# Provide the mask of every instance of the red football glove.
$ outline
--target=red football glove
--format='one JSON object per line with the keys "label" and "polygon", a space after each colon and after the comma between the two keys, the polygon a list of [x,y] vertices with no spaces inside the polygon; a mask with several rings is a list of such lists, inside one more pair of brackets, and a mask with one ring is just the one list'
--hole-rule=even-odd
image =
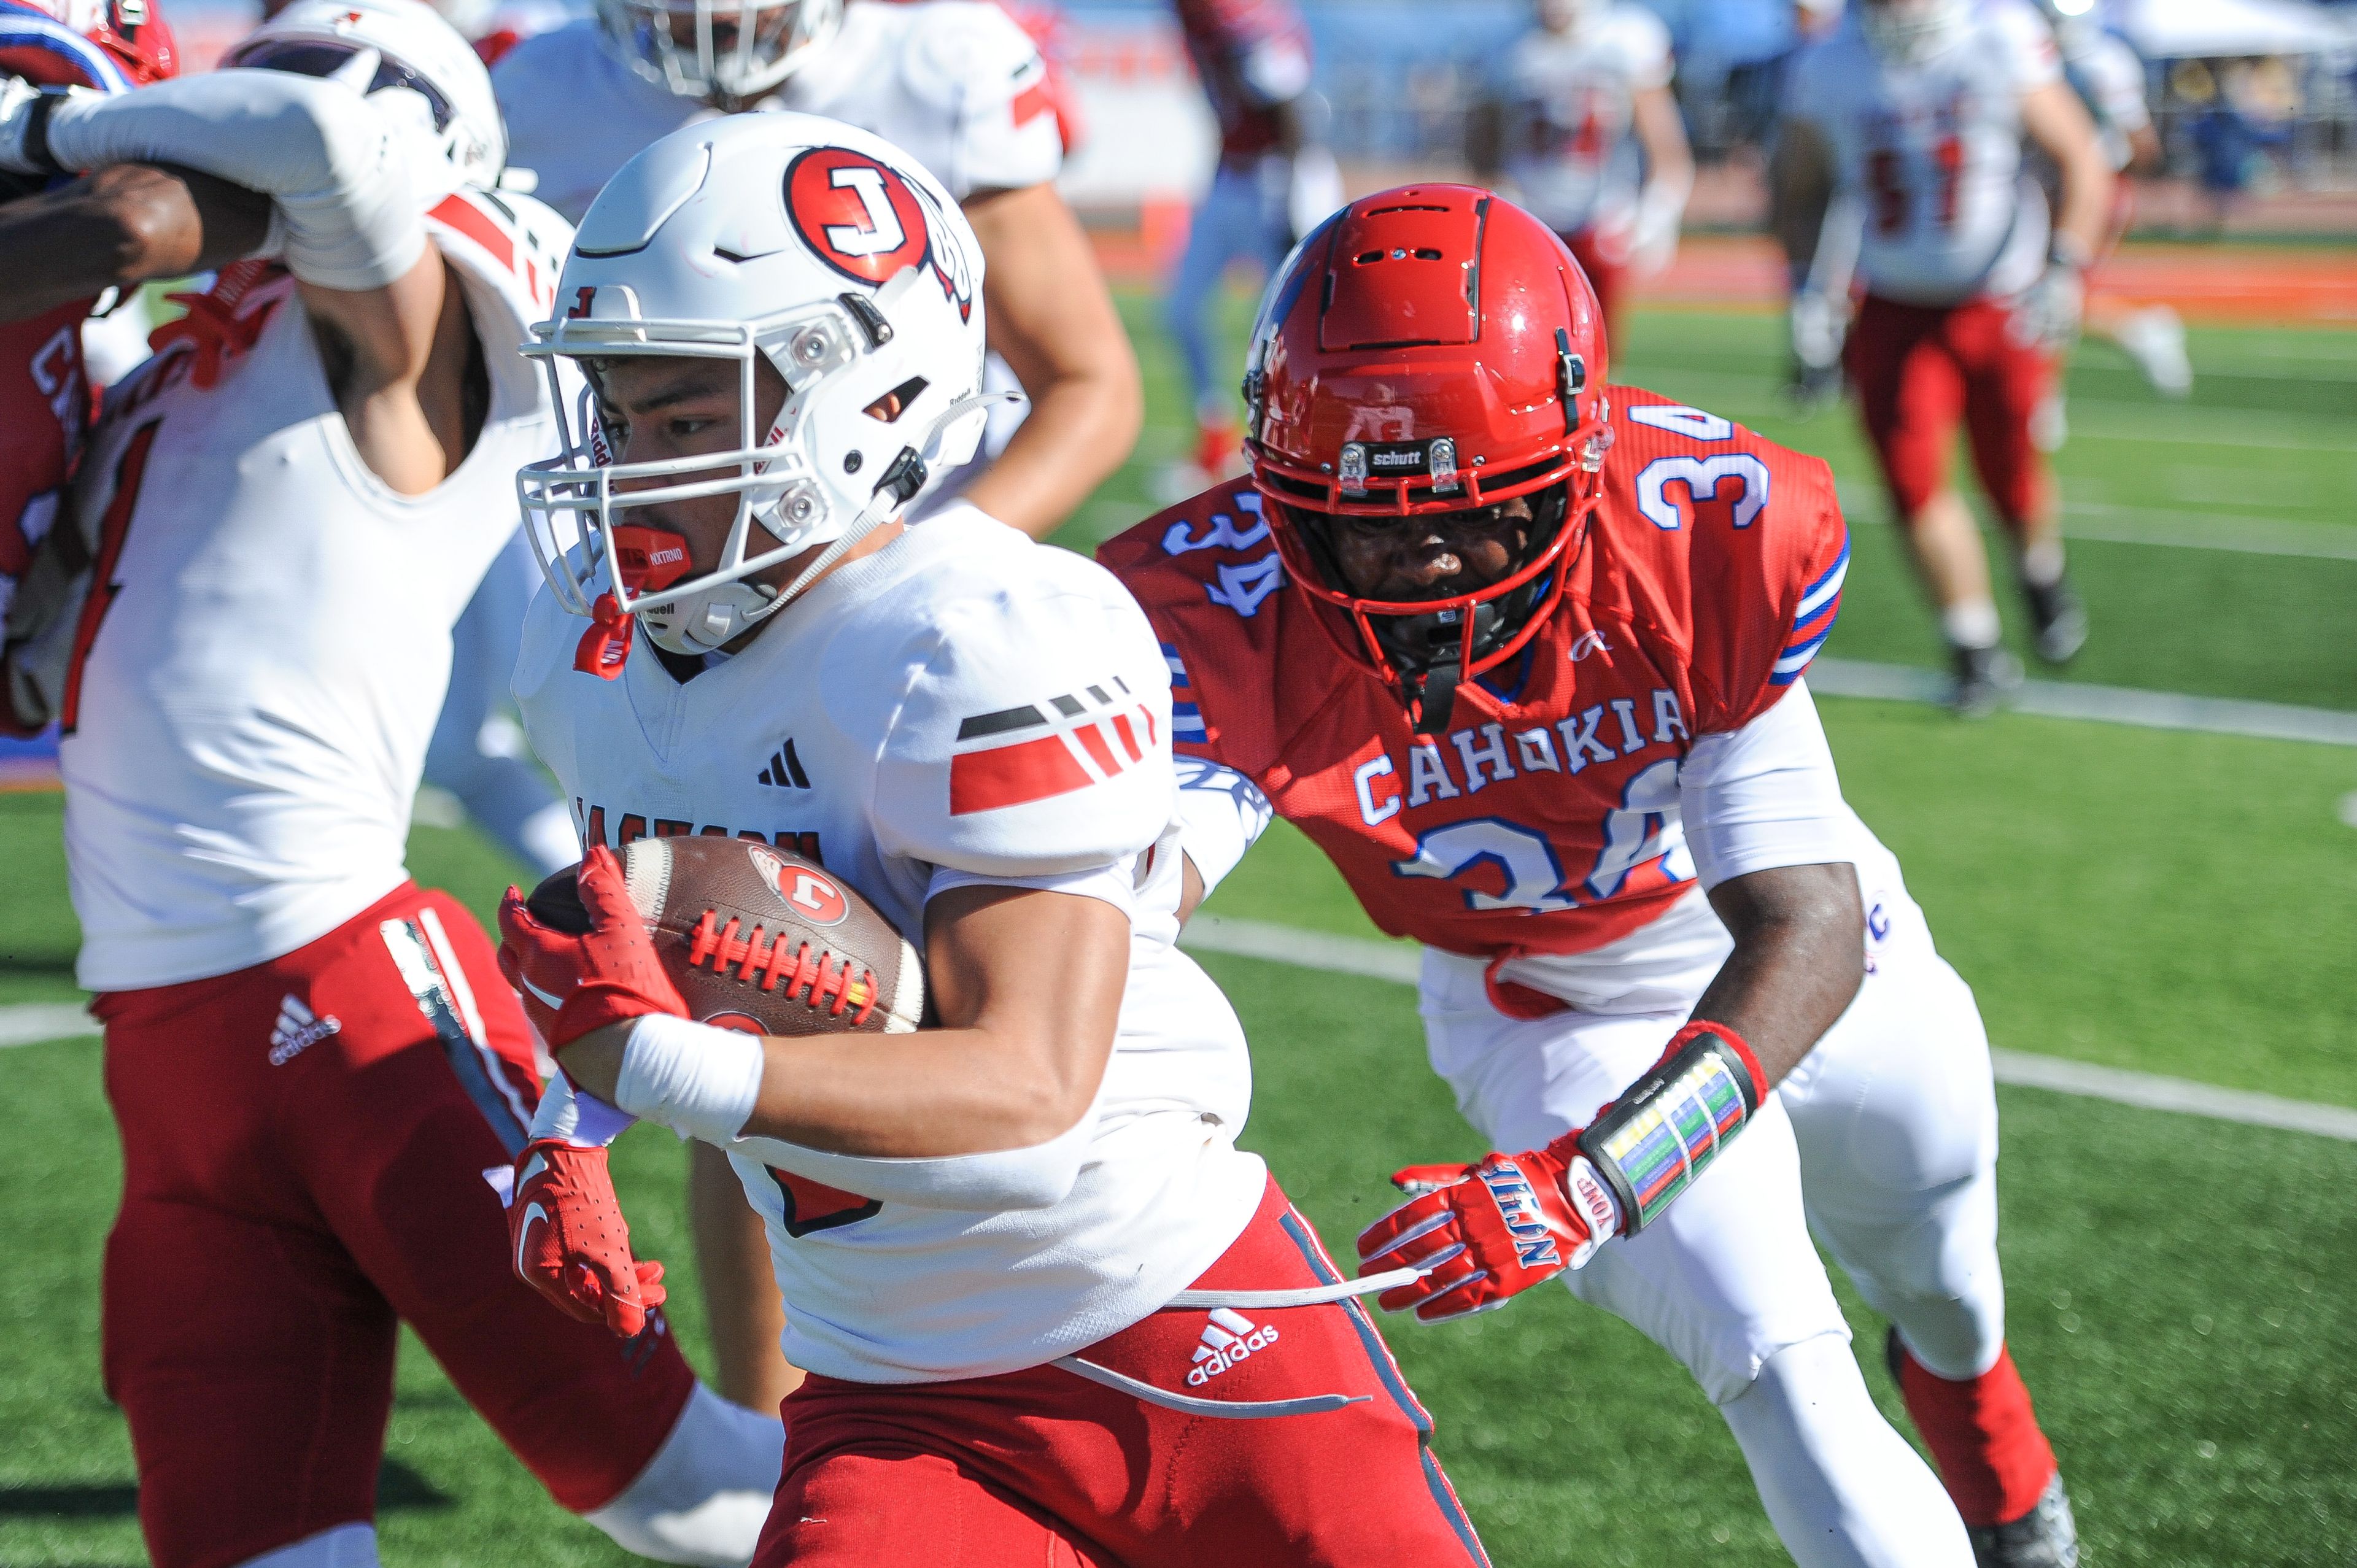
{"label": "red football glove", "polygon": [[1420,1321],[1438,1322],[1501,1305],[1508,1298],[1585,1262],[1616,1226],[1615,1202],[1587,1160],[1577,1154],[1573,1133],[1542,1150],[1510,1155],[1492,1154],[1476,1165],[1411,1166],[1394,1175],[1394,1186],[1419,1195],[1370,1227],[1357,1240],[1362,1276],[1401,1267],[1424,1268],[1423,1279],[1382,1293],[1378,1302],[1388,1312],[1414,1308]]}
{"label": "red football glove", "polygon": [[579,935],[555,930],[533,916],[519,890],[511,886],[499,910],[500,970],[522,998],[528,1015],[553,1053],[604,1025],[657,1012],[684,1017],[689,1011],[658,958],[644,923],[631,901],[619,858],[602,844],[588,851],[578,874],[579,897],[592,929]]}
{"label": "red football glove", "polygon": [[628,1230],[609,1178],[607,1150],[547,1139],[529,1142],[519,1155],[509,1223],[511,1251],[518,1275],[571,1316],[587,1323],[603,1323],[619,1337],[634,1337],[645,1327],[650,1311],[665,1301],[662,1263],[633,1259]]}

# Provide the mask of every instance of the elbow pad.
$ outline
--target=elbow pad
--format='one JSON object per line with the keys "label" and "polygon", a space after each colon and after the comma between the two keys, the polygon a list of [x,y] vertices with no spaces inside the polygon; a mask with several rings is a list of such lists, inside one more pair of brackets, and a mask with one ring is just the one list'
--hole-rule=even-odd
{"label": "elbow pad", "polygon": [[1238,771],[1200,757],[1182,756],[1173,757],[1178,784],[1177,811],[1181,830],[1180,847],[1197,869],[1206,898],[1235,866],[1269,825],[1273,813],[1269,801],[1254,783]]}
{"label": "elbow pad", "polygon": [[329,289],[361,291],[383,287],[407,272],[424,252],[425,235],[404,140],[392,118],[341,83],[271,70],[235,69],[159,83],[125,95],[72,94],[48,115],[48,153],[61,166],[82,171],[129,161],[178,164],[269,196],[284,223],[287,267],[301,281]]}
{"label": "elbow pad", "polygon": [[1093,1136],[1093,1111],[1059,1136],[1030,1147],[963,1155],[921,1158],[864,1157],[836,1154],[770,1138],[737,1138],[726,1147],[757,1162],[873,1199],[935,1209],[985,1213],[1045,1208],[1062,1201],[1074,1186]]}

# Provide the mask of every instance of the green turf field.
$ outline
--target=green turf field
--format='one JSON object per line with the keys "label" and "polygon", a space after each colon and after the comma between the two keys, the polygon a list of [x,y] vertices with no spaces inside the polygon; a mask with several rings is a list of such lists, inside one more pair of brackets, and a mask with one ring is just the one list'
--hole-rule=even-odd
{"label": "green turf field", "polygon": [[[1851,799],[1898,851],[1946,953],[1975,984],[1997,1046],[2357,1107],[2357,836],[2335,813],[2357,786],[2357,750],[2016,716],[1964,725],[1931,708],[1823,700]],[[2000,1090],[2011,1340],[2072,1482],[2091,1566],[2343,1563],[2357,1520],[2357,1145],[2023,1090]],[[2061,466],[2096,635],[2072,680],[2357,709],[2357,532],[2341,509],[2357,482],[2357,332],[2197,332],[2195,401],[2160,405],[2107,349],[2088,346],[2072,378],[2072,439]],[[1668,1359],[1619,1324],[1546,1290],[1469,1324],[1393,1332],[1401,1360],[1437,1419],[1439,1450],[1501,1565],[1781,1562],[1724,1428]],[[92,1041],[0,1050],[0,1088],[18,1112],[1,1145],[0,1565],[141,1563],[127,1440],[97,1380],[96,1268],[118,1178]],[[1208,957],[1254,1038],[1259,1090],[1249,1136],[1337,1246],[1385,1205],[1394,1164],[1480,1152],[1426,1069],[1407,990],[1239,958]],[[1786,419],[1773,399],[1777,324],[1765,317],[1639,314],[1616,375],[1746,422],[1834,461],[1853,504],[1857,558],[1831,651],[1852,660],[1929,663],[1937,654],[1847,414]],[[406,1349],[381,1497],[387,1563],[548,1564],[630,1561],[547,1503],[412,1344]],[[0,1004],[70,1000],[72,949],[54,796],[0,796]],[[1354,935],[1370,929],[1306,841],[1280,829],[1217,896],[1220,912]],[[676,1332],[694,1356],[704,1343],[672,1139],[640,1130],[623,1141],[624,1193],[640,1245],[673,1268]],[[1134,299],[1155,413],[1138,457],[1067,533],[1081,547],[1145,514],[1154,469],[1187,446],[1170,358]],[[412,864],[485,913],[511,872],[468,832],[419,829]],[[1881,1328],[1848,1297],[1868,1379],[1899,1417],[1876,1353]]]}

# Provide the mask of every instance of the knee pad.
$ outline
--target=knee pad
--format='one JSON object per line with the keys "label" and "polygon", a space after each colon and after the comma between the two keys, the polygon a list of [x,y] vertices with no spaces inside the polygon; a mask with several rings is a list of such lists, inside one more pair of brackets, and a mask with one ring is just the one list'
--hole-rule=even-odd
{"label": "knee pad", "polygon": [[722,1567],[749,1563],[781,1473],[785,1430],[780,1421],[726,1402],[699,1382],[672,1433],[643,1472],[613,1500],[582,1516],[628,1552],[660,1562]]}
{"label": "knee pad", "polygon": [[239,1568],[380,1568],[373,1527],[364,1523],[352,1523],[333,1528],[246,1561]]}

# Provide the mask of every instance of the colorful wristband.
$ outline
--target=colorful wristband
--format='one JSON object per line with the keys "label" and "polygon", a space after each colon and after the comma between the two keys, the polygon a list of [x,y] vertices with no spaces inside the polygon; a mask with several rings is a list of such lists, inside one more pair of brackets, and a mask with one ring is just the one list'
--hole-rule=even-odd
{"label": "colorful wristband", "polygon": [[1587,1156],[1619,1203],[1626,1234],[1637,1234],[1695,1180],[1757,1112],[1766,1087],[1752,1052],[1733,1029],[1715,1023],[1690,1023],[1674,1036],[1661,1058],[1577,1137],[1578,1151]]}

